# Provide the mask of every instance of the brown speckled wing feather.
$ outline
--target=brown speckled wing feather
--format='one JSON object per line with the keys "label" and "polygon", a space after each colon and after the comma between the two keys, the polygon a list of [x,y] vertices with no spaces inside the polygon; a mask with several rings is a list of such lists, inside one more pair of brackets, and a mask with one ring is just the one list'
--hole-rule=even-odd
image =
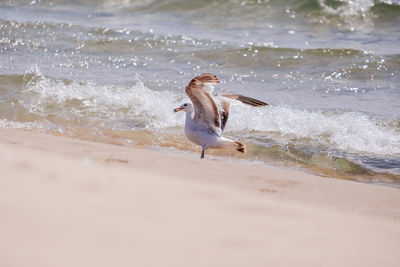
{"label": "brown speckled wing feather", "polygon": [[252,98],[237,94],[222,94],[221,96],[233,99],[240,101],[245,104],[257,107],[261,106],[265,106],[269,104],[262,101]]}
{"label": "brown speckled wing feather", "polygon": [[193,104],[195,113],[194,115],[194,119],[198,125],[203,127],[208,130],[214,130],[216,133],[221,126],[221,122],[220,115],[218,108],[211,94],[213,89],[213,84],[219,83],[218,78],[212,74],[206,73],[198,76],[190,81],[186,88],[186,92]]}

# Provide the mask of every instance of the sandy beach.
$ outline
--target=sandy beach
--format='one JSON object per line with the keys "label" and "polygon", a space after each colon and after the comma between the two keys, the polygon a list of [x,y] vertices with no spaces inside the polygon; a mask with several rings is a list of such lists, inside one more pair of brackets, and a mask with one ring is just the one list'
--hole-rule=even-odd
{"label": "sandy beach", "polygon": [[[283,266],[326,267],[400,267],[400,0],[292,0],[288,1],[234,0],[145,0],[73,0],[0,0],[0,267],[211,267],[278,267]],[[201,147],[221,145],[221,136],[235,141],[234,147],[206,151],[204,160],[200,159]]]}
{"label": "sandy beach", "polygon": [[181,154],[137,147],[127,147],[67,138],[20,130],[0,129],[0,266],[181,266],[398,266],[400,259],[400,189],[314,176],[303,172],[250,164],[197,158],[198,154]]}

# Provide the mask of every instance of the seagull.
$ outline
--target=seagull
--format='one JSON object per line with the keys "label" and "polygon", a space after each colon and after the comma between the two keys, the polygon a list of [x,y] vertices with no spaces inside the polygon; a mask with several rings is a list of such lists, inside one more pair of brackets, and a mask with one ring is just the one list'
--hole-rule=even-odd
{"label": "seagull", "polygon": [[186,92],[192,103],[185,103],[173,110],[175,112],[182,111],[186,112],[185,129],[185,134],[188,140],[202,147],[201,158],[204,158],[205,151],[209,148],[231,148],[243,153],[245,152],[245,147],[243,143],[231,140],[222,136],[229,116],[230,106],[234,101],[239,101],[245,104],[256,107],[269,105],[259,100],[241,95],[235,94],[230,94],[212,95],[214,85],[219,83],[217,76],[209,73],[205,73],[198,76],[190,81],[186,88]]}

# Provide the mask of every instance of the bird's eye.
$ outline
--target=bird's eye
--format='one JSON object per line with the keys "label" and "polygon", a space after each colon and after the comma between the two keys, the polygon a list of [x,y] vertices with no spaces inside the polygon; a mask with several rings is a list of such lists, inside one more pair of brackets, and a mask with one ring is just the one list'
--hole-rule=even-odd
{"label": "bird's eye", "polygon": [[185,108],[187,105],[188,104],[184,104]]}

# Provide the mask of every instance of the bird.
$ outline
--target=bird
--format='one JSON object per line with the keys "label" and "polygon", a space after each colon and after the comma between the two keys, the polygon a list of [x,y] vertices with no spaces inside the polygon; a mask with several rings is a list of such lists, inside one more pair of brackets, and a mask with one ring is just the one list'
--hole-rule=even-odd
{"label": "bird", "polygon": [[183,111],[186,113],[185,126],[185,135],[190,141],[200,146],[202,150],[200,158],[204,159],[205,151],[209,148],[230,148],[238,151],[244,153],[246,149],[243,143],[223,137],[223,133],[229,117],[230,107],[233,102],[238,101],[256,107],[269,105],[263,101],[237,94],[229,94],[213,95],[214,85],[219,83],[217,76],[210,73],[204,73],[192,79],[187,85],[185,90],[192,103],[185,103],[173,110],[174,112]]}

